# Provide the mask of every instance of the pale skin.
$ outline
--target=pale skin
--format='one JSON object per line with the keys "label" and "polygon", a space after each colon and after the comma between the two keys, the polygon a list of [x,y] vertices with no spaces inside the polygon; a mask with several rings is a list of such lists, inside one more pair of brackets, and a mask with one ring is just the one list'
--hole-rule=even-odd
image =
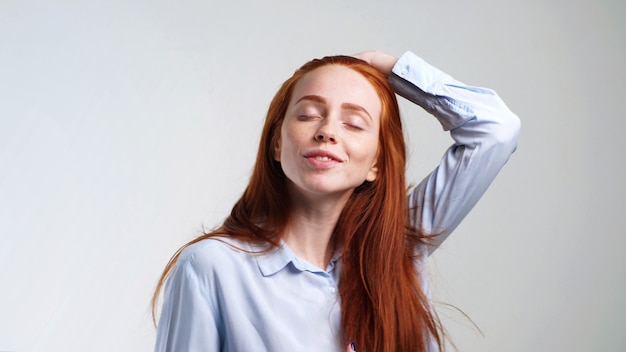
{"label": "pale skin", "polygon": [[391,72],[398,59],[397,57],[393,56],[381,51],[367,51],[356,54],[351,55],[367,62],[374,67],[384,74],[388,76]]}
{"label": "pale skin", "polygon": [[[295,87],[281,129],[280,141],[274,152],[275,159],[279,161],[289,181],[288,188],[292,203],[291,215],[282,236],[287,245],[300,257],[321,268],[327,267],[336,249],[332,236],[332,232],[345,205],[355,188],[365,181],[374,181],[377,175],[376,159],[377,155],[381,105],[377,93],[368,81],[356,71],[340,65],[328,65],[317,69],[304,76]],[[368,51],[354,55],[370,64],[386,75],[390,74],[397,58],[379,51]],[[349,344],[346,351],[355,351]]]}
{"label": "pale skin", "polygon": [[331,239],[331,233],[344,206],[355,188],[366,180],[373,181],[376,177],[376,160],[380,114],[380,103],[376,92],[366,79],[354,70],[339,65],[329,65],[317,69],[303,77],[296,85],[281,128],[281,136],[275,155],[288,179],[288,189],[292,207],[290,218],[282,238],[294,252],[304,259],[321,268],[326,268],[335,249]]}

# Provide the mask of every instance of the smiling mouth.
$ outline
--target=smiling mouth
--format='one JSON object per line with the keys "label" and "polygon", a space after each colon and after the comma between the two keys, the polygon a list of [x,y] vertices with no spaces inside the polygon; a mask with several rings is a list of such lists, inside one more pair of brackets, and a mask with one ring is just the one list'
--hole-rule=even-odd
{"label": "smiling mouth", "polygon": [[327,156],[316,156],[312,158],[319,161],[332,161],[336,160]]}
{"label": "smiling mouth", "polygon": [[344,162],[339,157],[331,153],[324,151],[318,151],[320,150],[310,152],[304,155],[305,159],[308,160],[309,165],[315,169],[323,170],[324,169],[329,169],[334,167]]}
{"label": "smiling mouth", "polygon": [[313,151],[305,154],[304,157],[310,160],[313,160],[321,162],[336,162],[340,163],[344,161],[336,155],[326,151],[321,151],[317,150],[319,151]]}

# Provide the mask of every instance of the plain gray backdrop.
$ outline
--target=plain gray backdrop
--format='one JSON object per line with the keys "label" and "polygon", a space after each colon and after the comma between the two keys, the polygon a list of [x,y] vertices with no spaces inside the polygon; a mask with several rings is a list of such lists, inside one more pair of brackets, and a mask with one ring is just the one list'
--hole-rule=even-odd
{"label": "plain gray backdrop", "polygon": [[[459,351],[626,351],[626,207],[624,142],[626,86],[626,4],[623,0],[435,1],[119,1],[4,1],[0,2],[0,351],[151,351],[155,335],[148,308],[153,288],[170,254],[205,228],[212,228],[222,221],[248,182],[267,105],[280,84],[300,65],[314,57],[379,49],[398,56],[409,49],[463,82],[495,89],[522,121],[522,134],[517,152],[467,219],[433,256],[430,267],[438,310]],[[407,173],[415,184],[434,167],[451,140],[426,112],[401,100],[411,158]],[[481,329],[482,335],[463,314],[448,305],[460,308]]]}

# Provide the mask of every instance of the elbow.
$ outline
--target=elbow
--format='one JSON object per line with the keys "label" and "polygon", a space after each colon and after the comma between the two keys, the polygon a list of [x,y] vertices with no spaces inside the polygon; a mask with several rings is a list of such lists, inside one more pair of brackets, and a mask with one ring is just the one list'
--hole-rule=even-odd
{"label": "elbow", "polygon": [[518,142],[521,126],[521,122],[518,116],[509,110],[501,112],[501,113],[493,126],[493,130],[491,134],[492,138],[492,141],[498,148],[511,154],[517,149]]}
{"label": "elbow", "polygon": [[521,128],[521,121],[519,117],[514,113],[509,111],[507,122],[508,139],[508,143],[511,147],[511,154],[516,150],[518,144],[519,136]]}

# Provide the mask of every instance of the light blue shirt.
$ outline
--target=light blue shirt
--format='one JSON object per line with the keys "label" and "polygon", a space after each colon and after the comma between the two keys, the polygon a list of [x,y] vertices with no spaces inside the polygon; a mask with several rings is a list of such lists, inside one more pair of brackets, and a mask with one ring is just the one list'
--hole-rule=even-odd
{"label": "light blue shirt", "polygon": [[[227,238],[213,238],[191,245],[183,251],[165,286],[164,301],[158,326],[155,351],[313,351],[345,351],[346,347],[341,344],[340,319],[340,304],[337,287],[341,271],[341,257],[337,253],[324,271],[295,255],[283,241],[282,247],[263,254],[250,253],[260,250],[248,244]],[[516,147],[520,121],[491,89],[465,86],[408,51],[397,62],[389,79],[396,92],[424,108],[438,119],[445,130],[449,130],[454,142],[444,155],[439,166],[409,193],[413,223],[428,233],[441,233],[434,246],[423,249],[430,252],[450,234],[480,198]],[[415,266],[419,270],[426,265],[420,262]]]}

